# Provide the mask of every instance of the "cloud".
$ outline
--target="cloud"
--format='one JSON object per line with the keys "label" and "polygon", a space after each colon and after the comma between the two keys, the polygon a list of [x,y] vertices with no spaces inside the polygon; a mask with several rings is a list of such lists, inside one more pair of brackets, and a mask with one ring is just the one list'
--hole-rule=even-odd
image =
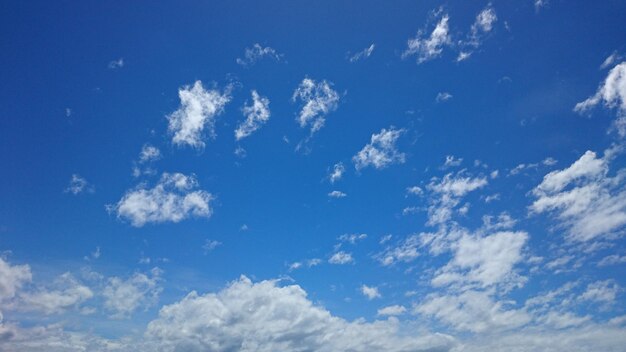
{"label": "cloud", "polygon": [[149,275],[141,273],[135,273],[130,277],[125,280],[119,277],[111,277],[102,292],[104,299],[104,307],[112,313],[111,317],[117,319],[129,318],[133,312],[140,308],[147,308],[155,304],[162,289],[159,285],[161,272],[159,268],[154,268]]}
{"label": "cloud", "polygon": [[623,290],[617,283],[612,280],[605,280],[603,281],[598,281],[588,284],[586,290],[581,294],[580,299],[586,301],[590,301],[611,304],[615,302],[617,295]]}
{"label": "cloud", "polygon": [[13,298],[21,287],[32,280],[32,274],[29,265],[12,265],[0,256],[0,303]]}
{"label": "cloud", "polygon": [[253,101],[251,105],[247,105],[243,107],[243,113],[246,118],[246,120],[240,123],[234,132],[236,140],[240,140],[247,137],[260,128],[269,121],[270,115],[269,105],[270,101],[265,97],[261,96],[254,90],[251,92]]}
{"label": "cloud", "polygon": [[139,156],[139,163],[145,163],[157,160],[161,158],[161,154],[159,149],[151,145],[147,144],[143,145],[143,146]]}
{"label": "cloud", "polygon": [[435,100],[437,103],[444,102],[450,100],[453,96],[453,95],[447,92],[439,92],[436,97]]}
{"label": "cloud", "polygon": [[331,264],[336,264],[340,265],[352,263],[354,262],[354,260],[351,254],[343,251],[340,251],[333,254],[328,261]]}
{"label": "cloud", "polygon": [[360,289],[361,293],[365,296],[366,296],[368,300],[372,300],[376,298],[380,298],[382,297],[377,287],[371,287],[366,285],[362,285]]}
{"label": "cloud", "polygon": [[375,48],[375,44],[371,44],[369,47],[364,49],[349,57],[349,62],[353,63],[360,60],[370,57],[373,52]]}
{"label": "cloud", "polygon": [[452,155],[447,155],[445,159],[444,166],[443,164],[442,168],[445,169],[453,167],[457,167],[461,165],[463,161],[463,158],[456,158]]}
{"label": "cloud", "polygon": [[245,49],[244,58],[237,58],[236,63],[245,67],[248,67],[253,65],[258,61],[266,57],[272,58],[276,61],[281,61],[284,55],[279,53],[276,50],[270,47],[264,47],[257,43],[256,43],[251,47]]}
{"label": "cloud", "polygon": [[623,56],[619,54],[616,51],[614,52],[604,60],[600,67],[601,71],[603,69],[605,69],[611,66],[616,62],[622,59],[624,57]]}
{"label": "cloud", "polygon": [[382,265],[386,266],[391,265],[399,261],[404,262],[410,262],[419,256],[419,248],[421,247],[421,243],[418,235],[411,235],[406,238],[395,247],[389,247],[384,251],[376,255],[376,257]]}
{"label": "cloud", "polygon": [[166,117],[169,121],[168,130],[173,136],[172,141],[176,146],[187,145],[196,148],[202,148],[206,145],[203,140],[205,128],[210,137],[215,137],[215,123],[216,117],[222,113],[226,104],[231,101],[230,92],[231,87],[227,87],[224,92],[214,89],[207,90],[203,87],[202,82],[198,80],[191,86],[184,86],[179,89],[180,107],[174,112]]}
{"label": "cloud", "polygon": [[545,176],[540,184],[532,190],[532,194],[536,199],[529,208],[531,214],[547,213],[552,214],[558,222],[558,226],[567,229],[567,239],[572,241],[583,242],[611,234],[623,227],[626,223],[626,191],[624,191],[626,173],[624,169],[618,171],[615,177],[609,177],[610,163],[615,154],[620,152],[620,148],[606,150],[603,158],[596,157],[596,153],[589,151],[585,152],[580,158],[567,168],[550,172]]}
{"label": "cloud", "polygon": [[454,339],[442,334],[413,333],[401,334],[399,322],[393,318],[369,323],[359,320],[352,322],[334,316],[322,307],[315,306],[306,296],[306,292],[297,285],[279,286],[277,281],[263,281],[254,283],[244,276],[217,293],[200,294],[193,292],[180,301],[162,308],[157,319],[149,323],[146,334],[149,339],[158,342],[161,351],[235,351],[317,351],[321,352],[342,351],[448,351],[455,343]]}
{"label": "cloud", "polygon": [[345,168],[342,162],[340,162],[334,165],[332,170],[328,177],[331,183],[334,183],[342,178],[344,171],[345,173]]}
{"label": "cloud", "polygon": [[531,321],[531,316],[523,310],[517,309],[507,309],[506,303],[493,300],[488,293],[470,290],[457,295],[449,295],[429,294],[424,301],[415,306],[413,310],[414,313],[433,317],[437,319],[459,331],[468,331],[476,333],[493,332],[500,330],[521,327]]}
{"label": "cloud", "polygon": [[382,169],[393,164],[401,164],[405,162],[405,154],[398,151],[396,144],[400,136],[404,133],[404,129],[395,129],[392,125],[388,130],[384,128],[378,133],[372,134],[370,143],[368,144],[352,158],[356,169],[360,170],[366,167],[372,166],[377,169]]}
{"label": "cloud", "polygon": [[88,192],[90,193],[94,192],[94,188],[88,183],[86,179],[81,176],[77,174],[72,174],[70,181],[67,187],[64,191],[66,193],[71,193],[77,195],[84,192]]}
{"label": "cloud", "polygon": [[359,234],[345,234],[341,235],[338,239],[343,242],[347,242],[351,244],[356,244],[357,241],[363,240],[367,238],[367,234],[363,233]]}
{"label": "cloud", "polygon": [[347,196],[347,194],[343,192],[335,190],[329,193],[328,192],[328,196],[332,198],[343,198]]}
{"label": "cloud", "polygon": [[598,261],[598,266],[603,267],[601,266],[606,266],[624,263],[626,263],[626,255],[622,256],[618,255],[614,254],[616,255],[611,255],[604,257],[599,263]]}
{"label": "cloud", "polygon": [[339,99],[339,95],[336,91],[332,89],[332,83],[323,80],[319,82],[309,78],[304,78],[293,94],[292,99],[295,102],[299,100],[302,104],[302,108],[298,115],[297,120],[301,128],[309,126],[311,135],[321,129],[324,125],[326,120],[326,116],[331,112],[337,109]]}
{"label": "cloud", "polygon": [[207,253],[212,251],[223,243],[220,242],[215,240],[209,240],[207,239],[202,247],[204,254],[208,254]]}
{"label": "cloud", "polygon": [[600,85],[596,93],[592,96],[583,101],[576,104],[574,110],[575,112],[583,113],[603,102],[605,107],[609,109],[617,109],[618,113],[618,118],[614,122],[614,126],[621,137],[626,137],[626,62],[622,62],[611,69],[606,78]]}
{"label": "cloud", "polygon": [[398,305],[391,305],[393,306],[389,306],[378,309],[377,314],[379,316],[396,316],[404,314],[406,312],[406,308],[404,306]]}
{"label": "cloud", "polygon": [[108,65],[108,68],[111,69],[118,69],[124,67],[124,59],[122,58],[118,58],[120,59],[110,61]]}
{"label": "cloud", "polygon": [[179,173],[163,173],[157,184],[152,188],[146,188],[146,184],[140,184],[137,188],[127,191],[118,203],[109,207],[119,217],[130,221],[132,226],[140,227],[148,223],[179,222],[192,216],[209,218],[212,214],[211,202],[214,198],[211,194],[203,190],[192,190],[199,185],[194,175],[189,176]]}
{"label": "cloud", "polygon": [[78,307],[81,304],[95,295],[90,288],[80,283],[69,273],[64,273],[53,283],[52,287],[24,293],[19,295],[19,309],[31,311],[40,311],[46,314],[56,314],[61,313],[69,309]]}
{"label": "cloud", "polygon": [[465,41],[461,41],[459,44],[462,49],[457,58],[457,62],[463,61],[469,58],[473,54],[474,50],[481,45],[484,37],[493,30],[493,25],[497,20],[497,16],[495,11],[491,4],[488,4],[477,16],[474,23],[472,24],[468,37]]}
{"label": "cloud", "polygon": [[440,18],[436,26],[429,36],[426,36],[423,30],[418,31],[416,37],[408,40],[407,43],[407,49],[403,52],[402,57],[403,59],[413,55],[417,56],[417,62],[420,64],[438,57],[442,54],[443,48],[452,44],[452,42],[448,26],[449,16],[444,13]]}
{"label": "cloud", "polygon": [[522,251],[528,240],[528,234],[524,232],[517,232],[505,231],[482,237],[476,236],[463,236],[453,245],[454,257],[447,265],[442,268],[432,280],[432,284],[437,287],[455,284],[475,284],[482,289],[505,282],[511,282],[519,284],[520,279],[513,271],[514,266],[522,260]]}
{"label": "cloud", "polygon": [[427,224],[431,226],[445,223],[452,218],[455,208],[460,204],[460,200],[466,195],[471,192],[486,186],[488,182],[486,177],[477,177],[467,176],[465,170],[461,170],[455,174],[453,173],[448,173],[441,179],[433,178],[426,188],[429,192],[429,202],[431,203],[428,208],[428,220]]}

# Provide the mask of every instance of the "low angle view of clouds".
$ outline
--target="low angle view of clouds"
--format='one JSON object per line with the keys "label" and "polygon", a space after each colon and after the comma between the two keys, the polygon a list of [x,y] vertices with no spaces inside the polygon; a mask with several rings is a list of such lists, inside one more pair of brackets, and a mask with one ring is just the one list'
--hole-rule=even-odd
{"label": "low angle view of clouds", "polygon": [[180,2],[6,1],[0,8],[0,351],[53,352],[151,352],[312,351],[471,352],[475,351],[626,352],[626,3],[550,0],[441,2],[437,1],[184,1]]}

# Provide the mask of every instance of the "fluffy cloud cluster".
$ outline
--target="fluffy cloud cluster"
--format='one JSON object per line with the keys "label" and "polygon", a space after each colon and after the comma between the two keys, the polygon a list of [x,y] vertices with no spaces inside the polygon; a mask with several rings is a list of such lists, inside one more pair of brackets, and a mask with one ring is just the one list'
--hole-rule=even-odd
{"label": "fluffy cloud cluster", "polygon": [[599,237],[609,235],[623,227],[626,223],[626,193],[624,189],[626,174],[626,169],[618,170],[615,176],[611,177],[609,171],[611,160],[622,150],[618,147],[606,151],[604,157],[600,158],[593,152],[587,151],[576,161],[566,169],[554,171],[547,174],[542,181],[531,193],[536,199],[530,207],[531,213],[549,213],[554,215],[559,222],[559,226],[568,230],[567,239],[574,241],[589,241]]}
{"label": "fluffy cloud cluster", "polygon": [[360,170],[366,167],[372,166],[377,169],[382,169],[392,164],[401,163],[405,163],[405,154],[398,151],[396,144],[400,136],[404,133],[404,129],[397,129],[392,126],[388,129],[383,128],[379,133],[372,134],[370,143],[368,144],[352,158],[356,169]]}
{"label": "fluffy cloud cluster", "polygon": [[[441,179],[435,178],[427,185],[427,189],[430,193],[430,204],[428,208],[428,220],[427,224],[432,226],[443,224],[451,219],[462,198],[471,192],[486,186],[488,182],[486,177],[474,177],[466,175],[466,171],[462,170],[456,173],[448,173]],[[457,210],[462,213],[466,210],[466,206]]]}
{"label": "fluffy cloud cluster", "polygon": [[325,123],[327,114],[337,109],[339,98],[339,94],[331,88],[331,84],[325,80],[318,82],[309,78],[305,78],[295,90],[292,99],[294,102],[299,100],[302,104],[302,108],[297,118],[299,125],[303,128],[309,126],[311,134],[315,133],[323,127]]}
{"label": "fluffy cloud cluster", "polygon": [[193,175],[188,176],[180,173],[163,173],[157,184],[152,188],[146,188],[145,184],[127,192],[117,204],[111,207],[119,217],[130,221],[133,226],[140,227],[147,223],[178,222],[191,216],[204,217],[210,217],[212,213],[211,203],[213,196],[208,192],[201,190],[193,190],[199,185]]}
{"label": "fluffy cloud cluster", "polygon": [[211,137],[215,137],[215,121],[217,116],[222,113],[226,104],[231,100],[229,87],[223,93],[216,89],[212,89],[208,90],[204,88],[201,81],[196,81],[193,86],[184,86],[179,89],[180,107],[174,112],[167,116],[169,123],[168,128],[169,132],[173,134],[172,142],[177,145],[188,145],[195,148],[201,148],[205,146],[204,137],[204,130]]}
{"label": "fluffy cloud cluster", "polygon": [[26,292],[20,295],[19,300],[18,309],[33,311],[40,311],[46,314],[56,314],[61,313],[71,308],[77,307],[82,303],[92,298],[94,294],[90,288],[82,284],[69,273],[64,273],[53,283],[52,287],[37,290],[33,292]]}
{"label": "fluffy cloud cluster", "polygon": [[604,103],[605,107],[618,110],[618,118],[615,122],[615,127],[621,137],[626,137],[626,62],[622,62],[610,70],[605,80],[600,85],[596,93],[584,101],[577,104],[574,109],[577,112],[584,112],[601,103]]}
{"label": "fluffy cloud cluster", "polygon": [[147,337],[158,342],[161,351],[319,351],[422,351],[449,350],[455,343],[451,337],[441,334],[400,334],[400,323],[393,318],[369,323],[361,321],[349,322],[330,314],[327,310],[316,306],[306,297],[306,292],[296,285],[280,287],[276,281],[251,282],[245,276],[219,292],[201,295],[193,292],[180,301],[162,308],[157,319],[148,324]]}
{"label": "fluffy cloud cluster", "polygon": [[243,113],[246,118],[246,120],[239,124],[235,131],[235,139],[240,140],[250,135],[257,130],[269,120],[270,116],[269,103],[270,103],[268,98],[261,96],[254,90],[251,92],[253,101],[251,105],[247,105],[243,107]]}

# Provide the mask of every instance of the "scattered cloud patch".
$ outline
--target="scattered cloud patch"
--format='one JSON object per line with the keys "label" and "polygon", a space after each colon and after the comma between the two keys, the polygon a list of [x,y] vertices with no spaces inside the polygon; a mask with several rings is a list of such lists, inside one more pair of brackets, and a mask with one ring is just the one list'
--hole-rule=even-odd
{"label": "scattered cloud patch", "polygon": [[379,133],[372,134],[370,143],[368,144],[352,158],[357,171],[369,166],[379,169],[383,169],[392,164],[401,164],[405,162],[405,154],[398,151],[396,144],[399,138],[405,131],[404,129],[397,129],[392,126],[388,129],[383,128]]}
{"label": "scattered cloud patch", "polygon": [[440,56],[444,48],[452,44],[451,37],[449,33],[449,26],[448,24],[449,18],[448,14],[442,13],[441,10],[434,14],[439,20],[430,35],[426,34],[424,30],[420,30],[415,37],[407,41],[407,49],[402,53],[402,59],[412,56],[416,56],[418,64],[431,60]]}
{"label": "scattered cloud patch", "polygon": [[449,100],[453,98],[453,95],[448,92],[439,92],[434,100],[438,103],[444,102]]}
{"label": "scattered cloud patch", "polygon": [[311,135],[320,130],[324,125],[326,120],[326,116],[331,112],[337,109],[339,99],[339,95],[336,91],[332,89],[332,83],[323,80],[318,82],[309,78],[305,78],[296,89],[293,94],[292,98],[293,102],[300,101],[302,106],[301,110],[298,115],[297,121],[301,128],[309,127]]}
{"label": "scattered cloud patch", "polygon": [[347,194],[343,192],[335,190],[329,193],[328,192],[328,196],[332,198],[343,198],[347,196]]}
{"label": "scattered cloud patch", "polygon": [[379,292],[378,288],[376,287],[371,287],[366,285],[362,285],[360,289],[361,293],[369,300],[372,300],[376,298],[381,298],[382,296]]}
{"label": "scattered cloud patch", "polygon": [[339,162],[333,166],[333,168],[328,177],[330,182],[334,183],[340,180],[345,172],[345,168],[342,162]]}
{"label": "scattered cloud patch", "polygon": [[348,60],[352,63],[365,59],[371,56],[375,48],[375,44],[371,44],[369,47],[362,50],[350,56]]}
{"label": "scattered cloud patch", "polygon": [[236,63],[242,66],[247,67],[254,65],[258,61],[262,59],[267,57],[279,62],[282,61],[284,55],[279,53],[274,49],[268,46],[266,47],[261,46],[259,43],[255,43],[253,46],[245,49],[244,56],[243,58],[237,58]]}
{"label": "scattered cloud patch", "polygon": [[253,101],[251,105],[245,105],[242,110],[246,120],[240,123],[235,132],[235,136],[236,140],[240,140],[250,135],[264,125],[270,119],[269,99],[258,94],[256,90],[251,91]]}
{"label": "scattered cloud patch", "polygon": [[108,65],[108,68],[111,69],[119,69],[123,67],[124,67],[125,63],[123,58],[118,58],[120,59],[110,61]]}
{"label": "scattered cloud patch", "polygon": [[162,279],[160,277],[161,272],[159,268],[154,268],[149,275],[142,273],[136,273],[126,279],[118,277],[113,277],[109,278],[107,284],[104,288],[102,294],[104,298],[104,308],[111,313],[111,317],[117,319],[123,319],[128,318],[138,309],[142,308],[147,309],[156,303],[163,288],[159,284]]}
{"label": "scattered cloud patch", "polygon": [[77,174],[72,174],[70,181],[67,187],[64,191],[66,193],[70,193],[74,195],[77,195],[84,192],[93,193],[94,191],[94,187],[88,183],[86,179],[81,176]]}
{"label": "scattered cloud patch", "polygon": [[217,116],[221,114],[224,110],[225,105],[231,100],[230,92],[231,88],[229,86],[222,92],[216,89],[204,89],[202,82],[198,80],[191,86],[184,86],[179,89],[180,107],[174,112],[167,116],[168,122],[168,130],[172,135],[172,142],[176,145],[181,146],[186,145],[196,148],[203,148],[205,145],[204,138],[205,130],[209,137],[215,138],[215,123]]}
{"label": "scattered cloud patch", "polygon": [[139,163],[145,163],[155,161],[161,158],[161,154],[159,149],[151,145],[147,144],[145,144],[142,148],[142,149],[139,156]]}
{"label": "scattered cloud patch", "polygon": [[207,239],[203,245],[202,248],[202,249],[205,255],[212,251],[223,243],[220,242],[215,240],[211,240]]}
{"label": "scattered cloud patch", "polygon": [[343,251],[340,251],[333,254],[328,261],[331,264],[336,264],[340,265],[353,263],[355,261],[354,260],[351,254]]}
{"label": "scattered cloud patch", "polygon": [[396,316],[404,314],[406,312],[406,308],[404,306],[398,305],[394,305],[390,306],[387,306],[380,309],[378,309],[377,314],[379,316]]}

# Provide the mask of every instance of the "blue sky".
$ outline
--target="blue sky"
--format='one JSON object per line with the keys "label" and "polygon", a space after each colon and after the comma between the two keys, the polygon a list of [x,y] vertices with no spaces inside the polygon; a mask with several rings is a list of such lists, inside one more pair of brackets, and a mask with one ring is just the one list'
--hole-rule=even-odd
{"label": "blue sky", "polygon": [[97,2],[3,2],[0,6],[0,251],[0,351],[503,351],[625,351],[626,341],[626,241],[626,44],[624,40],[626,3],[526,0],[513,2],[359,1]]}

